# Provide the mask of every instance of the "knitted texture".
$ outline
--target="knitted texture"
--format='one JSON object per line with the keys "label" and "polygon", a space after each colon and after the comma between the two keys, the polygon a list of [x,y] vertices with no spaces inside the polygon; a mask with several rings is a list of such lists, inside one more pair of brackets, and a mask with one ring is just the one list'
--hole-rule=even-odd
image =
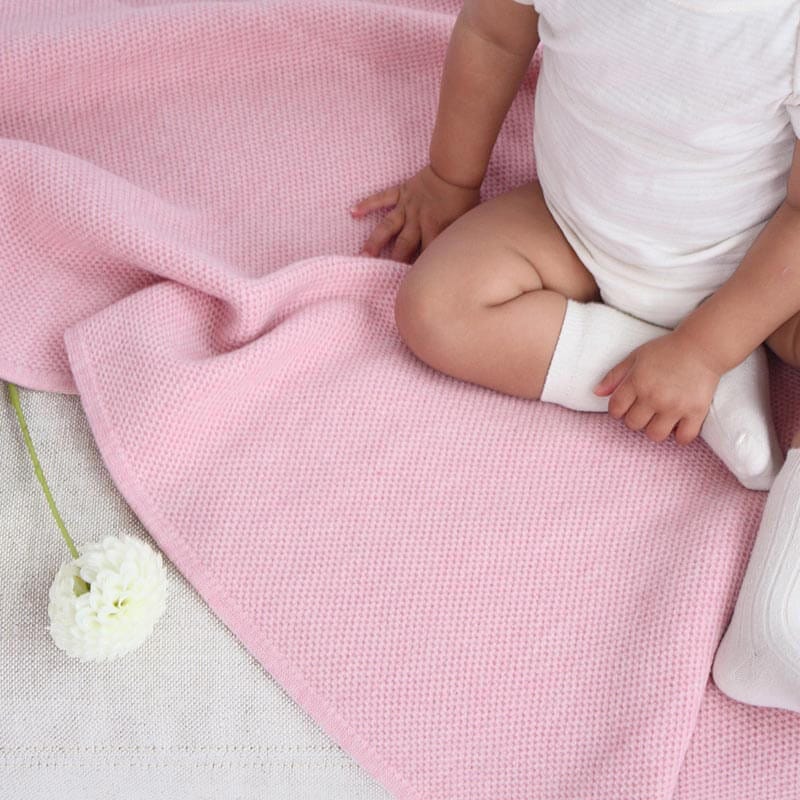
{"label": "knitted texture", "polygon": [[[35,3],[0,3],[0,269],[0,377],[37,389],[79,393],[104,463],[121,492],[167,556],[257,659],[342,747],[401,800],[796,799],[800,767],[800,716],[738,705],[707,685],[712,657],[730,615],[766,495],[742,488],[704,444],[653,443],[613,419],[504,395],[442,374],[417,360],[396,334],[392,304],[407,264],[355,256],[378,216],[353,221],[346,210],[355,200],[415,173],[426,161],[446,47],[459,6],[457,0],[120,3],[109,0],[39,0]],[[484,199],[532,178],[533,65],[503,126],[484,186]],[[772,402],[784,449],[800,421],[800,383],[795,372],[773,360]]]}

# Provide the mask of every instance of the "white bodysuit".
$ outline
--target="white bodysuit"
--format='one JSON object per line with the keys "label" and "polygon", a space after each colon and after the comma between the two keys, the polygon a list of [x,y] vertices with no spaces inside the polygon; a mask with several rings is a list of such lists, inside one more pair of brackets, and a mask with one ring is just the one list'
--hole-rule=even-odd
{"label": "white bodysuit", "polygon": [[538,176],[547,206],[572,247],[598,282],[604,302],[647,321],[672,327],[731,276],[766,223],[784,200],[794,145],[800,133],[800,0],[516,0],[536,7],[544,55],[535,98],[534,145]]}

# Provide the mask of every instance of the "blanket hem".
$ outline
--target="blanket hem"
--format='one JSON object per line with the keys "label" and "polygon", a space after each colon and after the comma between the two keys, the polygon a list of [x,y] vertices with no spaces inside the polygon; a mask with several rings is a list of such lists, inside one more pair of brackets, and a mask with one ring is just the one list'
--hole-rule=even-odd
{"label": "blanket hem", "polygon": [[59,371],[54,370],[50,371],[32,369],[24,365],[8,361],[0,361],[0,375],[5,382],[13,383],[21,387],[38,391],[52,392],[62,394],[75,395],[79,394],[74,381],[71,377]]}
{"label": "blanket hem", "polygon": [[396,794],[397,800],[432,800],[431,796],[425,797],[392,767],[333,710],[286,658],[274,650],[261,634],[238,609],[230,605],[218,588],[213,578],[182,544],[178,536],[171,537],[158,535],[166,527],[140,487],[104,414],[96,381],[80,336],[80,324],[65,331],[64,338],[72,375],[99,452],[114,482],[146,529],[170,560],[191,583],[217,615],[282,687],[343,749],[388,790]]}

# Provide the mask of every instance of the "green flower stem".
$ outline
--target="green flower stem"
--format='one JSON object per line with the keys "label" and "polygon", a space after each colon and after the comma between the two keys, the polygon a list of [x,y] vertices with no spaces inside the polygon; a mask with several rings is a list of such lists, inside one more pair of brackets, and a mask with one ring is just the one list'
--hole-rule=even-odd
{"label": "green flower stem", "polygon": [[[43,490],[50,509],[72,555],[76,560],[80,555],[72,539],[67,531],[64,523],[57,509],[34,448],[19,400],[18,388],[13,384],[9,382],[8,387],[10,398],[18,419],[26,446],[33,463],[35,473]],[[89,590],[88,584],[79,576],[75,576],[76,593],[81,594]]]}

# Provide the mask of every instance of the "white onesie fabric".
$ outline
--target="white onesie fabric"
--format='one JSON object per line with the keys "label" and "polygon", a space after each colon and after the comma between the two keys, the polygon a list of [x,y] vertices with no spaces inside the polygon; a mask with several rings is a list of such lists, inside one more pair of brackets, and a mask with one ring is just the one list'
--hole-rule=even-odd
{"label": "white onesie fabric", "polygon": [[796,0],[515,0],[536,7],[543,57],[535,99],[534,146],[539,180],[547,206],[574,250],[596,279],[605,303],[652,323],[672,327],[730,278],[757,236],[785,198],[794,145],[800,133],[800,2]]}

